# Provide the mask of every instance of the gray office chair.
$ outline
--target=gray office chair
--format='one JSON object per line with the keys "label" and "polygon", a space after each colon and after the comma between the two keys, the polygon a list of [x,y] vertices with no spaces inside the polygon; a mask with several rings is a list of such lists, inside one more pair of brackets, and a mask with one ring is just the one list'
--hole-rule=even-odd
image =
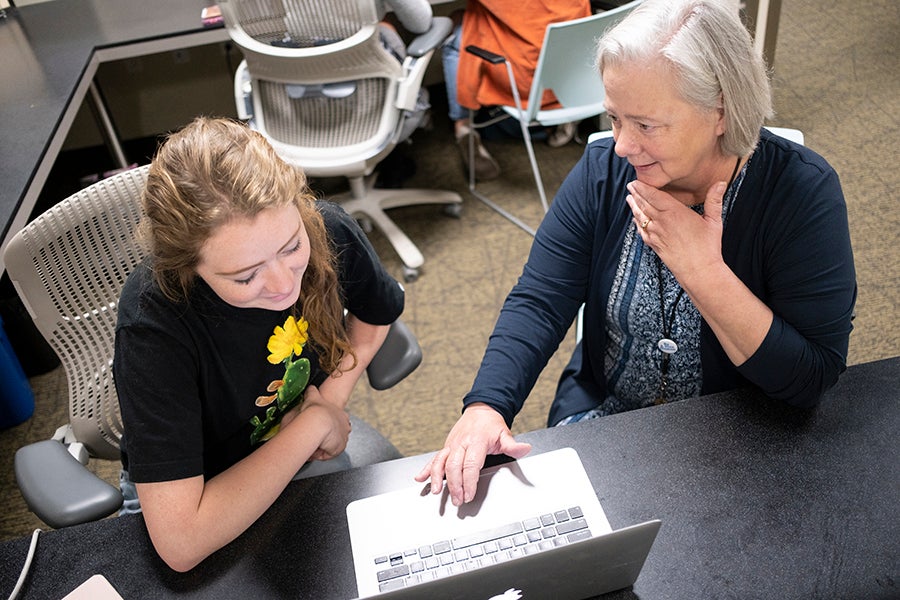
{"label": "gray office chair", "polygon": [[219,3],[230,36],[245,56],[235,75],[235,96],[239,117],[266,136],[283,159],[302,168],[311,177],[348,177],[351,192],[335,198],[349,212],[378,227],[391,243],[404,264],[404,279],[414,281],[425,258],[412,242],[385,213],[384,209],[419,204],[445,204],[450,214],[458,214],[461,197],[454,192],[416,189],[374,189],[378,165],[399,143],[407,139],[423,117],[423,108],[418,101],[424,72],[435,49],[446,39],[452,26],[449,18],[434,17],[432,29],[412,40],[402,63],[384,47],[379,34],[379,20],[374,0],[224,0]]}
{"label": "gray office chair", "polygon": [[[23,447],[15,454],[15,471],[18,485],[29,508],[44,522],[55,528],[103,518],[117,510],[123,501],[119,490],[97,477],[85,467],[91,457],[118,460],[123,427],[111,371],[118,297],[126,278],[144,255],[133,234],[141,215],[140,198],[147,176],[147,166],[123,172],[84,189],[43,213],[14,236],[3,255],[8,273],[37,327],[59,357],[67,376],[69,399],[69,424],[59,428],[53,438]],[[374,389],[388,389],[412,372],[421,362],[422,352],[413,334],[404,323],[398,321],[392,325],[387,340],[368,368],[368,377]],[[364,422],[354,418],[347,454],[353,467],[401,457],[392,444]]]}
{"label": "gray office chair", "polygon": [[[529,133],[530,126],[551,126],[595,117],[605,112],[603,104],[605,93],[595,61],[595,43],[606,30],[618,23],[642,1],[634,0],[626,4],[588,17],[548,25],[545,34],[528,97],[528,107],[523,108],[511,65],[505,57],[475,46],[466,47],[466,51],[492,64],[505,64],[515,104],[511,106],[501,106],[503,117],[516,119],[521,129],[541,204],[545,214],[549,207],[546,194]],[[474,138],[470,137],[469,152],[469,190],[479,200],[533,236],[536,231],[477,190],[475,179]],[[541,109],[541,103],[530,99],[541,99],[546,90],[552,90],[562,107],[554,109]],[[474,123],[474,112],[470,111],[470,125],[476,128],[494,124],[499,118],[480,124]]]}

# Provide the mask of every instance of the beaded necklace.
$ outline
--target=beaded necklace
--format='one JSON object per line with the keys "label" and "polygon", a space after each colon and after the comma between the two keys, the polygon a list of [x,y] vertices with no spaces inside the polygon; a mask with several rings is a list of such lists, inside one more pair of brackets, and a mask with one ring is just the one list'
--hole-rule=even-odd
{"label": "beaded necklace", "polygon": [[[680,288],[667,317],[665,308],[665,294],[662,262],[658,255],[654,255],[658,279],[658,291],[660,306],[660,317],[662,333],[662,338],[658,341],[657,346],[662,353],[660,364],[660,381],[656,404],[661,404],[667,402],[668,372],[671,355],[678,351],[678,345],[672,338],[672,328],[674,324],[677,307],[684,293],[684,289]],[[734,181],[742,158],[738,156],[735,166],[726,188],[726,193]]]}

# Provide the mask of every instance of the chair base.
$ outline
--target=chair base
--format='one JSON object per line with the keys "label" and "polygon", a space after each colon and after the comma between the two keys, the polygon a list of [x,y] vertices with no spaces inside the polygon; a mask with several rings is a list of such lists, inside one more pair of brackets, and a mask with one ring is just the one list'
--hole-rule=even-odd
{"label": "chair base", "polygon": [[404,278],[407,282],[415,280],[418,276],[418,270],[424,263],[424,256],[409,238],[384,211],[389,209],[406,206],[430,204],[459,205],[463,202],[460,195],[450,191],[425,189],[377,189],[373,187],[375,179],[374,174],[366,178],[354,178],[350,180],[351,186],[351,194],[335,197],[334,201],[339,202],[347,213],[356,216],[360,215],[369,219],[387,238],[404,264]]}
{"label": "chair base", "polygon": [[[469,160],[468,187],[471,194],[477,199],[533,237],[536,232],[521,220],[476,190],[476,181],[474,164],[475,158],[475,148],[474,139],[470,137],[468,150]],[[549,207],[542,179],[535,155],[528,128],[530,124],[521,119],[517,118],[525,145],[537,191],[544,213],[548,213]],[[474,131],[496,122],[501,119],[494,119],[486,123],[475,123],[475,112],[470,109],[469,114],[469,125]],[[514,83],[514,78],[510,69],[509,76]],[[505,115],[501,118],[506,118],[513,115]]]}

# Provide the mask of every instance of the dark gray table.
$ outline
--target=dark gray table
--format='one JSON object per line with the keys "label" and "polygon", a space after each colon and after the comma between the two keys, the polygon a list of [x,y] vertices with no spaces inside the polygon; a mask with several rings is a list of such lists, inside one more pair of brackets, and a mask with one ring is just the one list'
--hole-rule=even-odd
{"label": "dark gray table", "polygon": [[[2,252],[11,237],[26,224],[83,100],[94,96],[90,87],[99,63],[225,41],[229,37],[224,27],[204,28],[201,22],[201,8],[215,4],[217,0],[55,0],[6,10],[7,18],[0,18],[0,276],[5,270]],[[101,119],[101,133],[114,136],[113,125]],[[433,5],[462,0],[430,0]],[[436,12],[446,13],[450,8],[443,7]]]}
{"label": "dark gray table", "polygon": [[225,28],[203,29],[200,16],[201,9],[216,0],[57,0],[7,10],[7,18],[0,20],[0,275],[4,270],[1,251],[8,241],[27,221],[79,107],[87,94],[96,69],[101,62],[227,40]]}
{"label": "dark gray table", "polygon": [[[620,414],[588,423],[521,435],[539,452],[569,445],[579,451],[613,528],[658,517],[664,524],[635,587],[609,596],[615,598],[900,598],[900,444],[900,357],[851,367],[817,410],[793,410],[749,392],[726,393]],[[42,534],[22,598],[60,598],[95,573],[103,573],[126,599],[180,596],[192,598],[352,598],[356,592],[344,507],[352,500],[413,483],[411,478],[428,456],[420,456],[292,483],[273,507],[246,533],[186,575],[169,571],[154,554],[140,516],[113,519]],[[0,596],[9,595],[26,554],[29,538],[0,543]]]}

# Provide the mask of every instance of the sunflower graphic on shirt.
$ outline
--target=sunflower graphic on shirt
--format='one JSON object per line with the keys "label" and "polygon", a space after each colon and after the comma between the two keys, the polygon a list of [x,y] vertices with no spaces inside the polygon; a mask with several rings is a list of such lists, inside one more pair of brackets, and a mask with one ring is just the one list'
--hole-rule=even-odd
{"label": "sunflower graphic on shirt", "polygon": [[302,401],[304,391],[308,383],[310,374],[310,361],[300,356],[308,339],[308,323],[302,316],[298,319],[290,315],[282,326],[276,326],[267,344],[267,348],[270,353],[266,360],[272,364],[284,363],[285,373],[283,379],[272,381],[265,390],[270,394],[257,397],[255,404],[260,407],[268,407],[262,420],[257,415],[251,418],[250,423],[253,427],[251,434],[251,445],[255,445],[271,438],[279,431],[283,416]]}

